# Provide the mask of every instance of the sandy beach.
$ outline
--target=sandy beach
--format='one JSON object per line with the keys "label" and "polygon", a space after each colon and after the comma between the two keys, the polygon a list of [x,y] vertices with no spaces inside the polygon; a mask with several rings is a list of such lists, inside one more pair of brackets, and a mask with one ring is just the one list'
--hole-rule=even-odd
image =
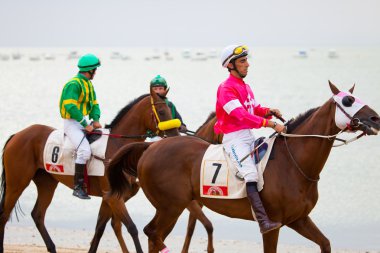
{"label": "sandy beach", "polygon": [[[6,231],[4,248],[6,253],[24,253],[29,252],[38,253],[47,252],[46,248],[36,228],[32,227],[21,227],[7,226]],[[86,252],[88,251],[93,232],[88,230],[51,229],[50,234],[57,247],[57,252],[64,253],[75,252]],[[262,252],[262,246],[261,242],[254,242],[234,240],[214,240],[214,244],[215,252],[222,253],[230,253],[237,252],[241,253],[256,252]],[[100,243],[98,250],[99,253],[112,253],[121,252],[117,240],[112,231],[106,230]],[[319,246],[312,246],[308,247],[293,245],[286,245],[282,244],[278,246],[278,253],[315,253],[320,252]],[[194,237],[192,241],[189,253],[197,253],[206,252],[207,244],[207,238],[203,237]],[[171,236],[166,241],[167,245],[173,253],[181,251],[184,238],[177,236]],[[343,249],[337,249],[333,248],[332,252],[339,253],[379,253],[380,251],[357,250]],[[135,252],[134,246],[129,236],[125,232],[124,235],[128,248],[131,252]],[[146,236],[140,234],[140,240],[144,251],[147,252],[147,240]]]}

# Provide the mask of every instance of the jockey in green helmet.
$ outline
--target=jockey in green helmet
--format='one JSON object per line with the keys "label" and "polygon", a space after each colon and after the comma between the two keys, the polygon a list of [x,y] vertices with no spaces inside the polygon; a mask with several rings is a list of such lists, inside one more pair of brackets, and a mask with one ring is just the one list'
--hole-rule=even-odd
{"label": "jockey in green helmet", "polygon": [[[162,76],[158,75],[152,79],[150,83],[150,88],[154,90],[153,91],[162,96],[162,94],[163,96],[168,88],[168,86],[166,80]],[[170,101],[166,98],[165,100],[172,112],[172,118],[174,119],[178,119],[181,121],[181,125],[179,129],[180,132],[185,133],[186,133],[187,129],[186,125],[184,124],[181,116],[176,109],[175,105]]]}
{"label": "jockey in green helmet", "polygon": [[[89,143],[85,137],[83,130],[87,132],[91,132],[96,128],[102,128],[101,124],[99,123],[100,115],[100,111],[95,92],[94,87],[91,81],[94,77],[97,69],[101,64],[99,58],[92,54],[86,54],[80,58],[77,65],[79,69],[79,73],[65,84],[63,88],[60,100],[60,114],[64,121],[64,133],[77,149],[76,154],[75,166],[74,187],[73,195],[82,199],[90,199],[90,198],[84,188],[84,170],[87,162],[91,156],[91,151]],[[87,120],[88,118],[94,120],[92,125],[88,124]]]}
{"label": "jockey in green helmet", "polygon": [[79,72],[85,73],[88,72],[92,75],[91,76],[90,80],[93,79],[93,75],[94,75],[96,70],[101,64],[99,58],[92,54],[86,54],[79,59],[78,64]]}

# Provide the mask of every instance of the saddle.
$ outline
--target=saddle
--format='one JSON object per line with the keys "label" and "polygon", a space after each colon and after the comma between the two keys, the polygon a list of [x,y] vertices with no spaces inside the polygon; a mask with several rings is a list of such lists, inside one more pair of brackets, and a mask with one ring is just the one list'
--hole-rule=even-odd
{"label": "saddle", "polygon": [[96,141],[102,137],[102,131],[97,129],[94,130],[90,133],[86,133],[86,139],[88,140],[89,144],[91,144]]}
{"label": "saddle", "polygon": [[[268,143],[264,142],[265,138],[266,137],[261,137],[257,139],[256,138],[254,145],[255,149],[256,149],[254,153],[253,154],[255,160],[255,164],[258,164],[264,156],[268,148]],[[259,148],[256,147],[260,146],[259,147]]]}

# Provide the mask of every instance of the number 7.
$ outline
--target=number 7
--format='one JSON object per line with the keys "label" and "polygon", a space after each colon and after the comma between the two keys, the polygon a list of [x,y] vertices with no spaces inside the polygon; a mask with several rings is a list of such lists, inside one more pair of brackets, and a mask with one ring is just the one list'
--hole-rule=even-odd
{"label": "number 7", "polygon": [[218,163],[213,163],[212,165],[217,167],[214,175],[212,181],[213,185],[215,182],[217,177],[220,170],[222,166],[222,164]]}

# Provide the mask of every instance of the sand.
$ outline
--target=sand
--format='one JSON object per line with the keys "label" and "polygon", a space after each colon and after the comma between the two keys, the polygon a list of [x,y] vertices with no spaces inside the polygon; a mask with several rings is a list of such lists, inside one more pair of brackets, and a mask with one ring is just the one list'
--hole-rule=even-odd
{"label": "sand", "polygon": [[[4,245],[5,252],[10,253],[32,253],[48,252],[36,228],[32,227],[24,227],[6,226]],[[66,253],[88,252],[90,242],[92,238],[93,232],[86,230],[50,229],[50,234],[57,247],[57,252]],[[232,253],[237,252],[241,253],[256,252],[262,252],[262,246],[261,242],[254,242],[234,240],[214,240],[214,244],[215,252],[222,253]],[[117,240],[112,231],[106,231],[101,241],[97,252],[102,253],[112,253],[121,252]],[[278,253],[316,253],[321,251],[318,246],[307,247],[294,245],[278,245]],[[207,244],[207,238],[201,237],[194,237],[192,241],[189,253],[201,253],[206,252]],[[172,253],[181,252],[182,244],[185,238],[176,236],[172,236],[165,240]],[[336,253],[380,253],[380,251],[352,250],[347,249],[333,249],[332,251]],[[124,234],[128,249],[132,252],[136,252],[129,235]],[[140,240],[144,251],[147,252],[147,239],[145,235],[140,235]]]}

